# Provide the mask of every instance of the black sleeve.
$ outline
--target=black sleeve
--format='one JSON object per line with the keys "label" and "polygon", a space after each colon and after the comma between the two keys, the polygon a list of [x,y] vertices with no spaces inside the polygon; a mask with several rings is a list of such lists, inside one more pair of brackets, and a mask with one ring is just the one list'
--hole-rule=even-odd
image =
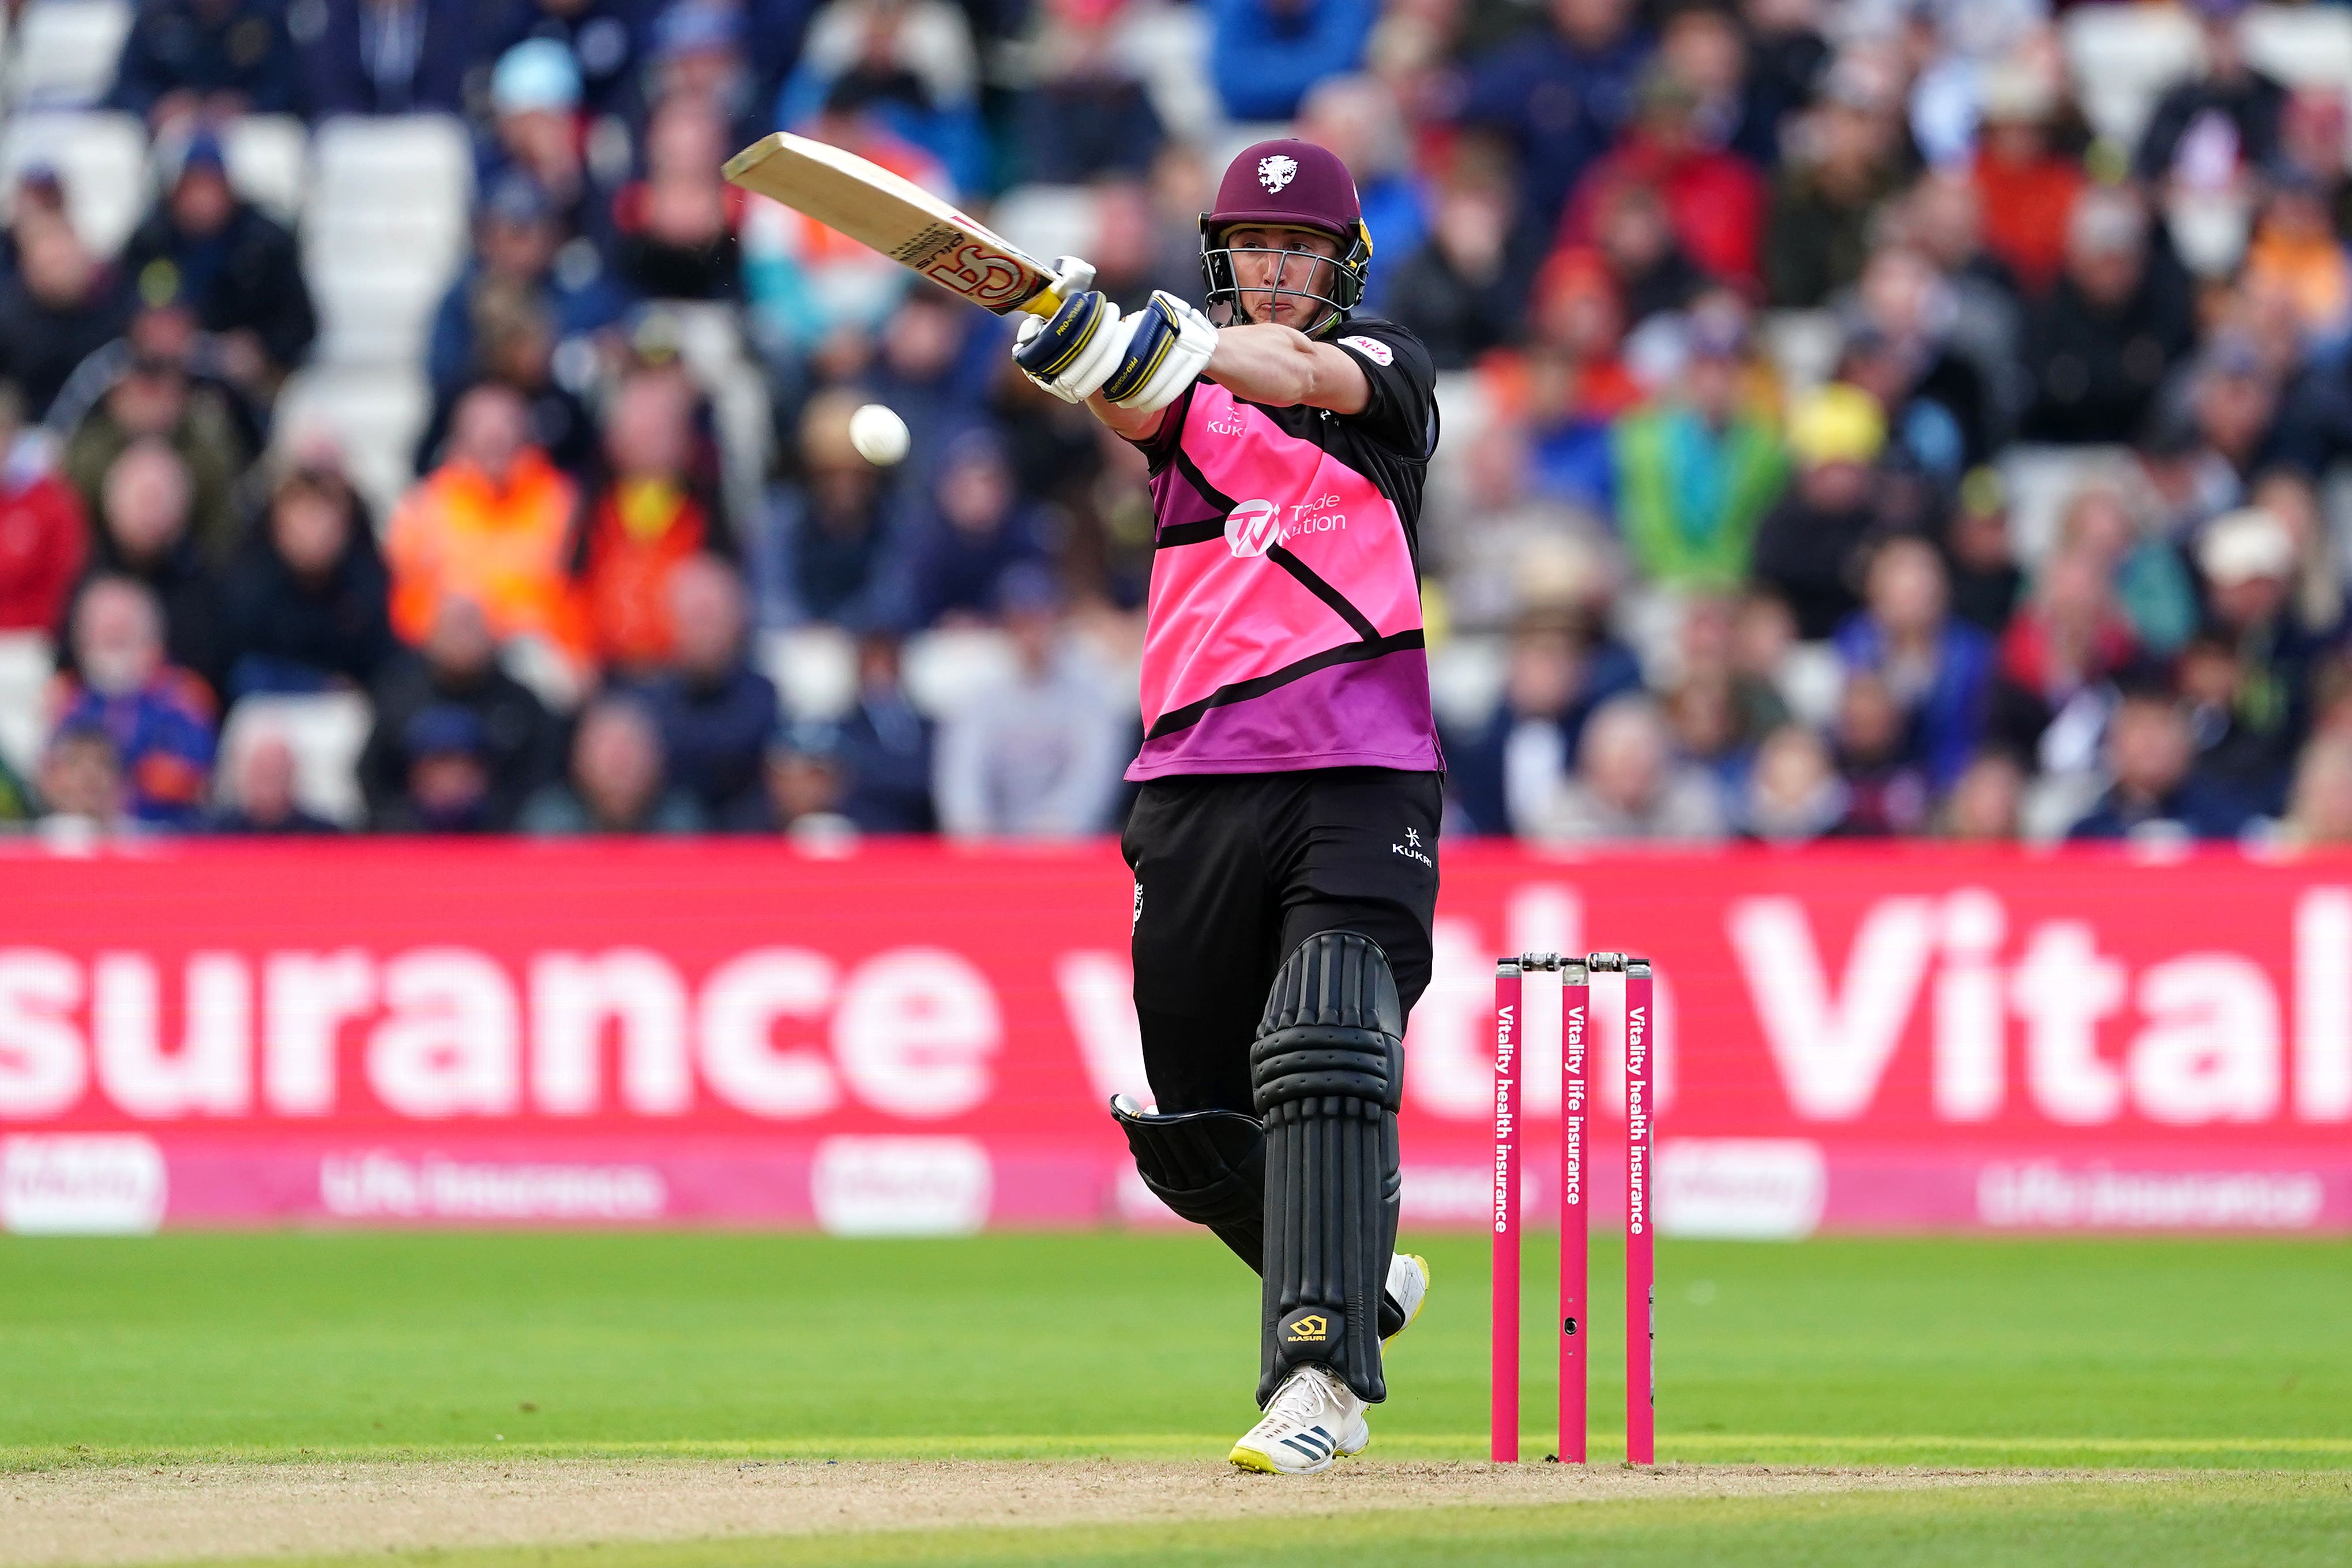
{"label": "black sleeve", "polygon": [[1370,436],[1415,460],[1426,460],[1436,445],[1437,422],[1433,364],[1425,348],[1410,329],[1384,319],[1361,318],[1348,320],[1336,329],[1332,342],[1358,362],[1370,385],[1370,401],[1361,413],[1345,417]]}

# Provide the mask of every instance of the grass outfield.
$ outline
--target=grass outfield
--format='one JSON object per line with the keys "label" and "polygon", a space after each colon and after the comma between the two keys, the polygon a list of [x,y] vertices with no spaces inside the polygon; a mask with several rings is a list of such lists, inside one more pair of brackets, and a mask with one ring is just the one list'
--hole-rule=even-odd
{"label": "grass outfield", "polygon": [[[845,1241],[778,1234],[274,1234],[0,1240],[0,1458],[18,1469],[155,1458],[656,1452],[716,1456],[1217,1458],[1254,1416],[1254,1281],[1206,1239],[1114,1234],[999,1235],[958,1241]],[[1690,1462],[2107,1467],[2352,1468],[2352,1249],[2307,1241],[1937,1240],[1661,1245],[1658,1346],[1660,1458]],[[1373,1453],[1386,1458],[1484,1457],[1486,1276],[1482,1238],[1423,1238],[1436,1280],[1425,1315],[1395,1346]],[[1593,1455],[1612,1454],[1621,1399],[1617,1262],[1597,1254]],[[1549,1261],[1538,1246],[1528,1258],[1528,1457],[1549,1447]]]}

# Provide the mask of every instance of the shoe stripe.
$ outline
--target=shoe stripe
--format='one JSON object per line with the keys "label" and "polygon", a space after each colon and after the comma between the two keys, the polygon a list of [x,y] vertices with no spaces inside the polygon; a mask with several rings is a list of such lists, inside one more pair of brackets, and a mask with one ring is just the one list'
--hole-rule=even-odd
{"label": "shoe stripe", "polygon": [[1326,1457],[1328,1449],[1307,1434],[1298,1434],[1284,1438],[1283,1443],[1312,1460],[1319,1460]]}

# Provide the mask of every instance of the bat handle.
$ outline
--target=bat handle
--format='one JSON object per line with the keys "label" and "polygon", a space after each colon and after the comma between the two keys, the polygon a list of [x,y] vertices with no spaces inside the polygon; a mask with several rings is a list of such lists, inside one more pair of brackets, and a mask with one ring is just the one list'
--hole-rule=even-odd
{"label": "bat handle", "polygon": [[1020,307],[1025,312],[1048,319],[1057,312],[1067,298],[1092,288],[1097,270],[1091,263],[1076,256],[1062,256],[1055,259],[1053,269],[1054,280],[1049,286]]}

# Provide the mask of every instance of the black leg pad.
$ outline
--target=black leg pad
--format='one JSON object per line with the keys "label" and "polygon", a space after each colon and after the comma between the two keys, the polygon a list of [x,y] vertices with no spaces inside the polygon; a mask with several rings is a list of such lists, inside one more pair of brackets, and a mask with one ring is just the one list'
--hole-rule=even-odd
{"label": "black leg pad", "polygon": [[1163,1115],[1132,1112],[1114,1098],[1111,1113],[1126,1135],[1144,1186],[1179,1217],[1209,1228],[1255,1272],[1263,1272],[1265,1139],[1259,1120],[1237,1112],[1214,1110]]}
{"label": "black leg pad", "polygon": [[1266,1143],[1261,1406],[1295,1366],[1314,1361],[1328,1364],[1365,1400],[1385,1398],[1381,1350],[1385,1286],[1397,1224],[1400,1166],[1396,1117],[1402,1084],[1402,1007],[1387,958],[1376,942],[1355,932],[1320,932],[1301,944],[1278,972],[1251,1057],[1255,1106],[1264,1122]]}

